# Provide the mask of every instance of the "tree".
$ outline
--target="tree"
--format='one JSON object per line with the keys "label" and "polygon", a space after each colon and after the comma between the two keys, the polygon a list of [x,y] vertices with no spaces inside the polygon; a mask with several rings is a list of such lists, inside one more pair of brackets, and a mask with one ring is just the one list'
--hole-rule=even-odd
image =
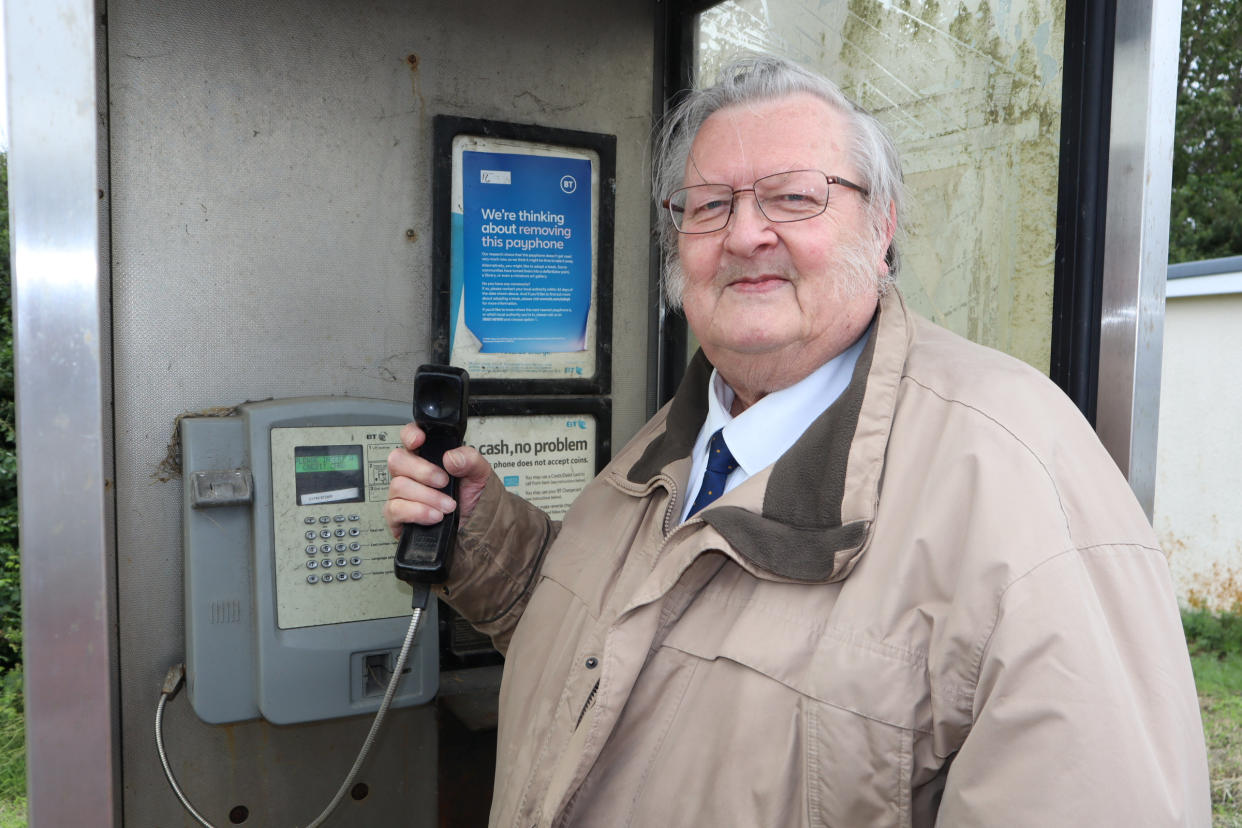
{"label": "tree", "polygon": [[1242,0],[1183,0],[1181,43],[1170,228],[1170,261],[1177,262],[1242,254],[1242,82]]}

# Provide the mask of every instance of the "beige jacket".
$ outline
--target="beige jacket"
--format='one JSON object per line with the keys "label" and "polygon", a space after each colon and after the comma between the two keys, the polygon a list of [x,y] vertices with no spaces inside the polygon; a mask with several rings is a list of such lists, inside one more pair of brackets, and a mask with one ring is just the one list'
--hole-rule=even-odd
{"label": "beige jacket", "polygon": [[1206,759],[1195,689],[1165,560],[1124,479],[1079,414],[1048,380],[1021,363],[965,341],[909,313],[895,290],[886,297],[850,386],[782,459],[679,527],[692,446],[703,416],[709,366],[699,356],[673,402],[657,414],[586,490],[559,527],[493,481],[462,533],[449,600],[508,652],[501,697],[492,826],[713,826],[1207,826],[1210,821]]}

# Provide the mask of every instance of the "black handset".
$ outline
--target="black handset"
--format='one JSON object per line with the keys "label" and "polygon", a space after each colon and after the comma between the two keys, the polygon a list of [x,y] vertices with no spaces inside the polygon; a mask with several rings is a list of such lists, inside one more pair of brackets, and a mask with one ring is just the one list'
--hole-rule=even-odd
{"label": "black handset", "polygon": [[[467,424],[468,390],[468,373],[461,368],[443,365],[421,365],[415,374],[413,398],[414,420],[427,436],[419,452],[423,458],[443,468],[443,453],[461,445]],[[405,524],[394,561],[395,576],[411,583],[438,584],[447,580],[458,526],[458,511],[454,510],[435,525]],[[450,475],[448,484],[441,490],[456,500],[458,496],[458,479]]]}

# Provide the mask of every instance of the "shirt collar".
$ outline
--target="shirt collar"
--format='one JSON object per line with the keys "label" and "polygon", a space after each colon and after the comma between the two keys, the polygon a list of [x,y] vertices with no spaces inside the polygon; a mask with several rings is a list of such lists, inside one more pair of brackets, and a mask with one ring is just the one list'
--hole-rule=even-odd
{"label": "shirt collar", "polygon": [[707,442],[716,430],[723,428],[725,441],[747,478],[777,461],[799,438],[811,423],[821,415],[841,394],[847,386],[867,339],[865,332],[855,343],[802,380],[787,388],[769,393],[736,417],[729,413],[735,394],[717,371],[713,369],[709,386],[708,411],[696,442],[693,456],[697,457],[706,451]]}

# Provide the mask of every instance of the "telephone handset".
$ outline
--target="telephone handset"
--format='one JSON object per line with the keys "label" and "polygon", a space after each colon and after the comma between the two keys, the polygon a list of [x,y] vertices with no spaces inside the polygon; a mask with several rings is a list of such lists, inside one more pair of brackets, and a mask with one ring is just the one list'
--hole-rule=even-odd
{"label": "telephone handset", "polygon": [[[413,407],[415,421],[425,434],[425,442],[418,451],[423,458],[443,469],[444,453],[460,446],[466,430],[468,398],[468,373],[461,368],[443,365],[421,365],[416,373],[414,382]],[[394,569],[397,577],[411,583],[438,584],[447,580],[458,526],[458,510],[453,510],[435,525],[405,524],[394,560]],[[456,500],[458,496],[458,479],[450,474],[448,484],[441,490]]]}

